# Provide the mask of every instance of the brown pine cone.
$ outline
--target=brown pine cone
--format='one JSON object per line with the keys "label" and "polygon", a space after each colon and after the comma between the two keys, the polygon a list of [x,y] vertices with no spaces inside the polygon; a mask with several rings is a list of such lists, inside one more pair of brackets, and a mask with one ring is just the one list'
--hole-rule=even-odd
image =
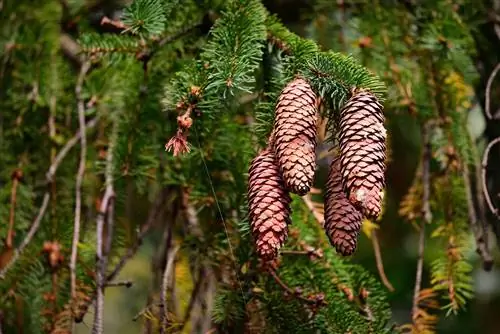
{"label": "brown pine cone", "polygon": [[384,123],[383,107],[374,95],[368,92],[359,92],[351,97],[342,109],[340,117],[339,132],[339,139],[342,181],[344,190],[348,198],[367,218],[376,219],[380,214],[382,202],[382,191],[385,186],[386,134]]}
{"label": "brown pine cone", "polygon": [[275,110],[275,121],[274,126],[275,136],[274,147],[279,168],[282,174],[283,179],[288,190],[301,196],[308,193],[313,183],[316,166],[316,158],[315,153],[317,141],[316,139],[317,127],[317,99],[316,95],[309,84],[304,79],[298,78],[289,83],[282,91],[277,103]]}
{"label": "brown pine cone", "polygon": [[291,222],[290,218],[291,210],[290,206],[291,200],[290,196],[285,187],[277,166],[273,152],[268,148],[261,152],[251,163],[249,170],[248,193],[249,211],[249,215],[252,232],[254,239],[257,253],[264,261],[272,261],[277,255],[279,250],[283,245],[288,235],[288,226]]}
{"label": "brown pine cone", "polygon": [[340,160],[337,156],[332,162],[330,166],[326,187],[325,196],[324,218],[325,220],[324,227],[331,244],[336,248],[337,252],[345,256],[353,254],[357,246],[357,241],[362,223],[362,213],[355,208],[345,195],[343,190],[340,169]]}

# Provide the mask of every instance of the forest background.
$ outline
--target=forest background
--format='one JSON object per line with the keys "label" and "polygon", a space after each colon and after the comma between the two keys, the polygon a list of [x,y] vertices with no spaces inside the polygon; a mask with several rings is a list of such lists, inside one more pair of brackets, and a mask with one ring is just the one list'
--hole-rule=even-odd
{"label": "forest background", "polygon": [[[264,327],[273,332],[383,332],[395,332],[399,328],[415,333],[498,333],[500,326],[500,274],[498,267],[500,228],[498,219],[500,146],[486,147],[499,136],[500,84],[495,79],[500,59],[500,2],[495,0],[461,1],[363,0],[175,1],[157,0],[111,1],[47,0],[43,2],[0,0],[0,238],[0,333],[67,333],[78,309],[76,333],[86,333],[101,320],[106,333],[150,333],[162,323],[168,324],[168,332],[261,332]],[[272,125],[274,102],[290,73],[326,49],[340,53],[314,65],[348,82],[374,75],[386,86],[384,102],[389,149],[384,213],[377,222],[365,221],[356,253],[346,260],[336,254],[320,232],[322,191],[330,158],[328,139],[318,145],[315,190],[303,198],[294,197],[292,227],[279,268],[267,274],[254,260],[246,213],[246,185],[249,162],[265,144]],[[180,157],[165,151],[165,143],[178,132],[176,119],[183,97],[202,100],[188,139],[191,150]],[[106,280],[99,269],[107,261],[108,268],[104,304],[99,314],[90,304],[96,297],[96,282]],[[74,223],[81,225],[80,243],[74,248]],[[325,294],[326,305],[304,301]],[[87,136],[77,135],[86,123]]]}

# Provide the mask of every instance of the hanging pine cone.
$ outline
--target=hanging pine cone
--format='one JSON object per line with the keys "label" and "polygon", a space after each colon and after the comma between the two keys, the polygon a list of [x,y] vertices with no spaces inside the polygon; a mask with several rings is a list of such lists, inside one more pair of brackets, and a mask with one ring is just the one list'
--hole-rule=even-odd
{"label": "hanging pine cone", "polygon": [[275,121],[274,125],[275,135],[275,140],[274,144],[278,165],[287,189],[292,192],[302,196],[309,192],[313,182],[316,167],[315,154],[316,147],[317,119],[316,95],[309,84],[303,79],[297,78],[289,83],[282,91],[277,103],[275,111]]}
{"label": "hanging pine cone", "polygon": [[279,249],[283,246],[288,234],[288,226],[291,222],[290,218],[291,210],[290,206],[291,200],[290,196],[284,185],[272,150],[266,149],[259,154],[251,163],[249,170],[248,192],[249,212],[250,223],[255,242],[256,250],[260,257],[266,261],[270,261],[276,257]]}
{"label": "hanging pine cone", "polygon": [[326,187],[325,195],[324,218],[324,227],[331,244],[336,248],[337,252],[345,256],[353,254],[356,249],[358,236],[360,231],[363,218],[361,212],[357,210],[347,198],[343,190],[340,169],[340,160],[337,156],[332,162],[330,166]]}
{"label": "hanging pine cone", "polygon": [[340,133],[339,140],[341,159],[341,172],[344,191],[349,199],[367,218],[374,219],[379,216],[382,204],[382,191],[385,186],[386,132],[384,125],[383,107],[372,93],[362,91],[354,94],[341,110],[339,129]]}

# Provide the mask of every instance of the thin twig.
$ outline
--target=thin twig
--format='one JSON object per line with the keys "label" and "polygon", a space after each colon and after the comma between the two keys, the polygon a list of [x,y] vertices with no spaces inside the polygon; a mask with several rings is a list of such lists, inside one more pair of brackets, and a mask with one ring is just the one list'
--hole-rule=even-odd
{"label": "thin twig", "polygon": [[171,277],[174,265],[174,261],[179,248],[178,244],[172,249],[168,249],[167,261],[163,275],[161,290],[160,297],[160,333],[164,334],[167,327],[168,318],[166,312],[167,314],[167,291],[169,279]]}
{"label": "thin twig", "polygon": [[485,97],[485,113],[488,119],[492,121],[493,117],[491,113],[491,101],[490,103],[491,95],[491,88],[493,81],[495,78],[497,74],[500,69],[500,63],[498,63],[490,75],[488,79],[486,88]]}
{"label": "thin twig", "polygon": [[418,249],[418,260],[417,265],[415,285],[413,298],[412,315],[413,321],[418,315],[418,303],[422,280],[425,243],[425,225],[431,222],[430,199],[430,170],[431,148],[429,137],[429,124],[424,124],[422,128],[423,156],[422,154],[422,181],[423,185],[422,208],[422,219],[420,225]]}
{"label": "thin twig", "polygon": [[[26,247],[31,241],[38,230],[41,222],[46,212],[50,197],[50,192],[46,191],[43,198],[41,206],[35,219],[22,243],[15,251],[10,261],[0,272],[0,279],[4,279],[7,272],[12,267]],[[81,134],[78,130],[77,134],[68,141],[55,158],[46,175],[47,182],[52,182],[54,176],[59,166],[71,149],[79,140]],[[97,118],[95,118],[89,122],[86,127],[87,130],[94,127],[97,123]]]}
{"label": "thin twig", "polygon": [[90,62],[84,62],[81,68],[77,81],[75,92],[77,100],[77,106],[79,122],[80,132],[82,135],[80,137],[80,160],[76,179],[75,194],[75,209],[74,228],[71,255],[69,266],[70,270],[71,290],[71,296],[72,300],[76,300],[76,265],[78,246],[80,238],[81,214],[82,193],[81,192],[85,172],[87,148],[85,121],[85,106],[82,94],[82,88],[85,76],[90,68]]}
{"label": "thin twig", "polygon": [[42,204],[35,219],[28,232],[24,239],[20,245],[15,251],[9,263],[6,264],[4,268],[0,272],[0,279],[4,279],[7,272],[14,264],[31,241],[38,230],[41,222],[44,216],[47,209],[50,197],[50,193],[47,191],[43,197]]}
{"label": "thin twig", "polygon": [[483,193],[487,204],[490,210],[495,216],[498,219],[500,219],[500,216],[497,208],[493,205],[487,186],[487,182],[486,178],[487,178],[486,171],[488,164],[490,150],[491,150],[493,146],[494,146],[500,142],[500,137],[497,137],[489,143],[484,152],[482,162],[482,183]]}
{"label": "thin twig", "polygon": [[[106,282],[106,270],[107,256],[104,254],[103,239],[104,220],[111,206],[115,196],[113,182],[114,182],[113,177],[114,150],[116,137],[116,126],[115,124],[108,147],[106,159],[105,184],[106,184],[105,192],[102,200],[99,213],[97,217],[96,255],[97,256],[96,271],[96,298],[93,329],[92,330],[92,334],[103,334],[103,329],[104,294],[104,290]],[[108,224],[114,217],[108,217]]]}
{"label": "thin twig", "polygon": [[[133,245],[127,249],[127,251],[120,259],[113,269],[107,276],[106,281],[109,282],[116,278],[123,268],[129,259],[133,257],[137,252],[142,243],[143,240],[151,228],[156,219],[163,211],[165,208],[164,203],[170,188],[164,187],[157,197],[151,209],[146,222],[141,228]],[[75,319],[76,322],[82,322],[85,315],[88,310],[88,306],[95,301],[97,293],[95,292],[87,301],[84,305],[80,305],[82,310]]]}
{"label": "thin twig", "polygon": [[478,223],[478,216],[474,204],[473,197],[473,193],[471,185],[468,164],[464,163],[463,171],[463,175],[466,192],[470,225],[475,237],[476,243],[476,250],[482,259],[483,265],[484,270],[488,271],[492,269],[493,259],[486,242],[487,240],[487,231],[483,227],[483,225]]}
{"label": "thin twig", "polygon": [[393,286],[388,279],[385,272],[380,247],[376,230],[373,230],[371,234],[372,246],[373,246],[376,263],[377,269],[382,282],[390,292],[396,291],[395,290]]}
{"label": "thin twig", "polygon": [[315,218],[322,227],[324,224],[324,217],[316,209],[313,202],[312,201],[309,194],[306,195],[302,197],[302,198],[304,202]]}

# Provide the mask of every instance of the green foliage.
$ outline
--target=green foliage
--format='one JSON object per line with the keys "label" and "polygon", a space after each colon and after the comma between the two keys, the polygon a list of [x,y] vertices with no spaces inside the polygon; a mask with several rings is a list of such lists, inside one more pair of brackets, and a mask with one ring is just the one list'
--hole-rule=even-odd
{"label": "green foliage", "polygon": [[165,10],[170,8],[165,8],[161,0],[137,0],[130,3],[132,4],[125,9],[122,17],[122,21],[127,27],[125,32],[129,31],[134,34],[142,36],[160,35],[164,30],[166,21]]}

